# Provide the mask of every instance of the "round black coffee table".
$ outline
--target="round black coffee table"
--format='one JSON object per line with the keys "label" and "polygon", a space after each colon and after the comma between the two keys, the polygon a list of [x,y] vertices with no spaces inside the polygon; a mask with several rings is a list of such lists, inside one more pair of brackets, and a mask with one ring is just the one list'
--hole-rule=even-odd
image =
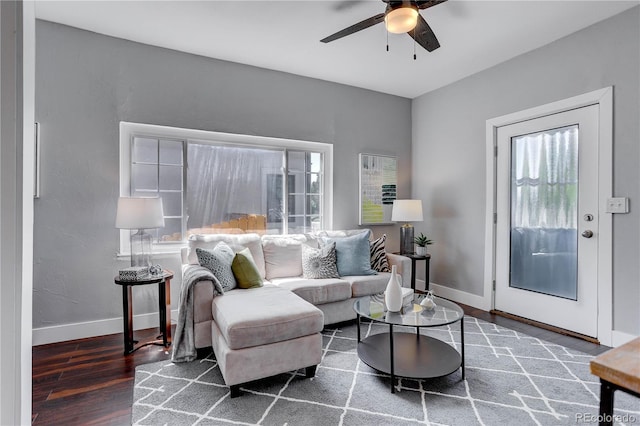
{"label": "round black coffee table", "polygon": [[[372,296],[358,300],[353,304],[357,315],[357,334],[358,342],[357,351],[359,358],[365,363],[376,370],[391,375],[391,392],[395,393],[395,376],[410,378],[423,379],[445,376],[461,368],[462,378],[465,379],[464,360],[464,313],[461,307],[450,301],[434,296],[436,308],[428,311],[419,304],[425,295],[416,293],[412,304],[405,305],[401,312],[386,312],[380,297]],[[461,340],[461,349],[460,353],[450,345],[440,340],[420,333],[420,328],[444,326],[460,322]],[[389,332],[371,335],[362,340],[360,332],[361,316],[376,322],[389,325]],[[394,326],[415,327],[416,334],[393,330]]]}

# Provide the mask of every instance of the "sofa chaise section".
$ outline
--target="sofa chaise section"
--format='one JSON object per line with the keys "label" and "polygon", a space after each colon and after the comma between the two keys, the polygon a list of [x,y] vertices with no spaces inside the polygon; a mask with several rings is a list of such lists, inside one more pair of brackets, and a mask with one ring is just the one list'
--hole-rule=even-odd
{"label": "sofa chaise section", "polygon": [[216,358],[226,383],[230,387],[232,398],[239,395],[239,384],[289,371],[305,368],[307,377],[314,376],[316,366],[321,362],[322,340],[320,332],[324,325],[322,311],[285,289],[268,284],[263,287],[229,292],[222,296],[213,298],[212,305],[211,339]]}

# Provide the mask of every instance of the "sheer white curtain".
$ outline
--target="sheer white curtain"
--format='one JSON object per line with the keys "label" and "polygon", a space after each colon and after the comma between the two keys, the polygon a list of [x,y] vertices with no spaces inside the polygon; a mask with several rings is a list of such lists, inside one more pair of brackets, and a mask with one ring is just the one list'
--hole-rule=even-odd
{"label": "sheer white curtain", "polygon": [[236,218],[234,216],[250,214],[267,215],[268,175],[277,174],[282,175],[284,151],[244,147],[232,147],[190,142],[188,146],[187,195],[188,229],[203,227]]}
{"label": "sheer white curtain", "polygon": [[577,292],[577,244],[578,192],[578,126],[569,127],[521,136],[512,139],[511,193],[511,286],[575,300]]}
{"label": "sheer white curtain", "polygon": [[528,228],[534,227],[549,228],[575,228],[577,224],[578,143],[578,126],[570,127],[522,136],[514,139],[512,143],[512,226]]}

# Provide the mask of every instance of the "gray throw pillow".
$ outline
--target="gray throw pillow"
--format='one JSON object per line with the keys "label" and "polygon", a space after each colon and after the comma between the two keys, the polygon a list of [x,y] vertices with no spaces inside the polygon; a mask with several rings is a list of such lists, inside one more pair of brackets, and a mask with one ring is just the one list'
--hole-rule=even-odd
{"label": "gray throw pillow", "polygon": [[336,253],[335,242],[318,249],[313,248],[306,245],[302,245],[302,261],[303,277],[307,279],[339,278],[336,261]]}
{"label": "gray throw pillow", "polygon": [[224,242],[220,242],[211,250],[199,248],[196,248],[196,252],[199,264],[204,267],[208,268],[216,277],[219,281],[224,291],[227,291],[236,288],[237,284],[232,269],[232,265],[235,255],[234,251]]}

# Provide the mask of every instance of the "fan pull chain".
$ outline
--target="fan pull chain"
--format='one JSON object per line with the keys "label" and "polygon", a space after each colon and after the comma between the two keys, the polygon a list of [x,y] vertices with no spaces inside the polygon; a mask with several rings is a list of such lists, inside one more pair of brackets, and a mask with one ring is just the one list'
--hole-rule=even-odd
{"label": "fan pull chain", "polygon": [[417,58],[416,51],[416,41],[414,37],[414,44],[413,49],[414,47],[413,51],[414,50],[413,56],[414,62]]}
{"label": "fan pull chain", "polygon": [[390,32],[386,31],[386,50],[388,53],[389,49],[389,33]]}

